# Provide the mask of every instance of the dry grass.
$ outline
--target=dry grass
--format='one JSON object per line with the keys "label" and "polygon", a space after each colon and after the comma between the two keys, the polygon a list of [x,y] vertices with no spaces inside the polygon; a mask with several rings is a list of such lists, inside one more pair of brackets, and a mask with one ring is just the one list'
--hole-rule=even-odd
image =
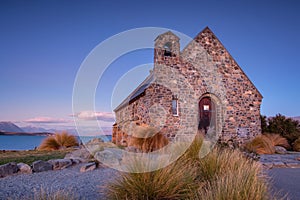
{"label": "dry grass", "polygon": [[71,135],[66,132],[61,132],[63,133],[57,133],[53,136],[50,136],[43,140],[41,144],[38,149],[41,150],[55,150],[64,149],[69,147],[78,146],[78,142],[75,136]]}
{"label": "dry grass", "polygon": [[283,137],[279,134],[278,134],[267,133],[263,135],[268,138],[271,142],[273,146],[281,146],[287,149],[291,148],[286,138]]}
{"label": "dry grass", "polygon": [[[259,164],[246,159],[238,150],[222,150],[218,148],[215,149],[202,159],[198,157],[199,152],[202,142],[202,138],[197,138],[183,156],[182,156],[174,163],[162,169],[153,172],[145,173],[123,173],[113,182],[108,184],[108,199],[131,199],[135,200],[142,199],[215,199],[213,200],[242,199],[259,200],[268,199],[268,187],[264,177],[261,176],[261,168]],[[140,163],[136,163],[132,162],[132,167],[141,166]]]}
{"label": "dry grass", "polygon": [[34,200],[74,200],[78,199],[75,195],[70,193],[69,191],[63,190],[59,190],[55,192],[43,189],[42,187],[39,191],[35,191],[34,194]]}
{"label": "dry grass", "polygon": [[293,150],[296,151],[300,152],[300,137],[296,140],[295,141],[293,144]]}
{"label": "dry grass", "polygon": [[280,146],[284,147],[288,149],[290,148],[290,146],[286,138],[283,137],[278,134],[264,134],[254,138],[253,140],[245,145],[246,150],[251,151],[249,152],[254,152],[258,154],[274,154],[275,152],[275,146]]}
{"label": "dry grass", "polygon": [[55,159],[64,158],[66,154],[73,151],[73,149],[69,149],[71,148],[65,150],[51,151],[39,151],[35,150],[15,151],[0,151],[0,165],[12,162],[21,163],[19,162],[25,163],[31,165],[32,163],[33,162],[37,160],[42,160],[46,161],[51,159]]}
{"label": "dry grass", "polygon": [[257,163],[253,161],[246,159],[242,154],[242,153],[236,150],[231,150],[225,149],[221,150],[216,148],[209,154],[204,158],[200,160],[200,164],[198,168],[198,174],[200,181],[205,184],[197,190],[194,199],[202,199],[204,198],[209,200],[238,199],[259,200],[268,199],[268,187],[265,181],[265,178],[261,176],[262,172],[261,166]]}
{"label": "dry grass", "polygon": [[270,140],[271,139],[269,139],[263,135],[262,135],[255,137],[253,140],[245,145],[245,149],[250,152],[253,152],[259,154],[273,154],[275,153],[275,149],[274,146]]}

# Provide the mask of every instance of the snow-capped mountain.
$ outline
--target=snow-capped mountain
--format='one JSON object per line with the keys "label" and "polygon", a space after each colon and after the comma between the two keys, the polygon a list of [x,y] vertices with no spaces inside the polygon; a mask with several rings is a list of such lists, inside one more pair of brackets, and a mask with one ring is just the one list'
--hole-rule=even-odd
{"label": "snow-capped mountain", "polygon": [[19,133],[24,132],[22,129],[13,123],[11,122],[0,122],[0,132],[15,132]]}

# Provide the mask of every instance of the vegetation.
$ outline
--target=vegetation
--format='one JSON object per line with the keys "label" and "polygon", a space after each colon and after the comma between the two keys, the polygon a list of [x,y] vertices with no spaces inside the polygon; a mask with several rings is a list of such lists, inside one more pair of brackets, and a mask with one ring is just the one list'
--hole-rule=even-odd
{"label": "vegetation", "polygon": [[5,164],[10,162],[14,162],[18,163],[22,162],[31,165],[33,161],[42,160],[46,161],[52,159],[57,159],[64,158],[67,153],[72,151],[72,149],[67,149],[69,150],[48,151],[39,151],[35,150],[23,151],[0,151],[0,165]]}
{"label": "vegetation", "polygon": [[55,150],[64,149],[69,147],[78,146],[79,144],[75,136],[73,135],[71,135],[66,132],[61,132],[63,133],[57,133],[53,136],[50,136],[43,140],[41,144],[38,149],[41,150]]}
{"label": "vegetation", "polygon": [[290,146],[286,138],[283,137],[278,134],[272,134],[268,133],[266,134],[260,135],[256,137],[251,141],[245,145],[246,150],[250,152],[253,152],[259,154],[274,154],[275,152],[275,146],[281,146],[287,148],[287,149],[291,147]]}
{"label": "vegetation", "polygon": [[42,187],[39,191],[35,191],[34,194],[34,200],[72,200],[79,199],[72,194],[70,194],[70,192],[63,190],[59,190],[55,192],[51,191],[44,190]]}
{"label": "vegetation", "polygon": [[[236,150],[222,149],[216,148],[201,160],[198,155],[202,143],[201,139],[197,138],[185,154],[172,164],[162,169],[147,173],[123,173],[113,182],[107,184],[108,192],[108,199],[131,199],[135,200],[140,199],[212,199],[216,200],[227,199],[268,199],[268,186],[262,174],[260,165],[253,161],[246,159],[240,151]],[[132,167],[141,166],[139,163],[132,162]]]}
{"label": "vegetation", "polygon": [[296,151],[300,152],[300,137],[296,140],[295,141],[293,144],[293,150]]}
{"label": "vegetation", "polygon": [[280,135],[288,140],[289,144],[292,144],[299,136],[300,138],[300,125],[299,121],[295,120],[294,120],[291,118],[287,118],[284,116],[280,114],[279,114],[274,117],[271,117],[267,119],[266,116],[261,116],[262,132],[265,133],[275,133],[280,134]]}

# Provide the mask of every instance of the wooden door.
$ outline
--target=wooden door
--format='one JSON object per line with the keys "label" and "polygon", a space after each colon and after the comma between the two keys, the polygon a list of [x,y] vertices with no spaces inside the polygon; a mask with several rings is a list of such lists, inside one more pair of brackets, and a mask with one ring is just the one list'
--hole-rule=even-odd
{"label": "wooden door", "polygon": [[199,103],[199,119],[200,117],[198,129],[204,129],[205,131],[206,134],[210,125],[214,118],[215,112],[215,108],[214,104],[211,99],[210,97],[205,97],[201,99]]}

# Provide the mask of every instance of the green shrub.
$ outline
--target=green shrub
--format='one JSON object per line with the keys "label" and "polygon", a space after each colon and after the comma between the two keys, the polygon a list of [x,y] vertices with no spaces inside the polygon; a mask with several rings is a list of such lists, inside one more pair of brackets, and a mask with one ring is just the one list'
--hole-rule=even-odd
{"label": "green shrub", "polygon": [[299,121],[291,119],[292,118],[287,118],[284,116],[280,114],[279,114],[274,117],[269,118],[268,121],[268,125],[267,132],[273,133],[277,133],[286,138],[291,145],[299,136],[300,138],[300,126]]}
{"label": "green shrub", "polygon": [[69,147],[78,146],[78,142],[75,136],[73,135],[71,135],[66,132],[61,132],[63,133],[57,133],[53,136],[50,136],[43,140],[41,144],[38,149],[41,150],[55,150],[64,149]]}

